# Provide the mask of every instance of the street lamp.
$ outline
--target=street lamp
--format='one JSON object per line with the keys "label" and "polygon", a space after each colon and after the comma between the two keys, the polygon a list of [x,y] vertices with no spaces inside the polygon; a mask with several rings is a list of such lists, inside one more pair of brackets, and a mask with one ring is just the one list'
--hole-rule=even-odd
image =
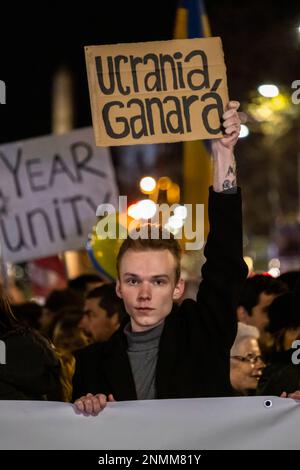
{"label": "street lamp", "polygon": [[248,136],[249,134],[249,129],[246,125],[242,124],[241,123],[240,135],[239,133],[239,138],[244,138]]}
{"label": "street lamp", "polygon": [[277,86],[273,84],[263,84],[258,87],[258,92],[263,96],[267,98],[271,98],[275,97],[279,95],[279,90]]}
{"label": "street lamp", "polygon": [[150,194],[155,191],[156,186],[156,182],[154,178],[149,176],[144,176],[140,181],[140,187],[141,191],[145,194]]}

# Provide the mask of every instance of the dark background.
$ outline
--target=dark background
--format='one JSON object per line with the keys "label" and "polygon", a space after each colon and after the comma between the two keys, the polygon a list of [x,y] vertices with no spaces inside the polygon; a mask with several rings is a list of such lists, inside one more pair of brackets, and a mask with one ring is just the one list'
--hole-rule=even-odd
{"label": "dark background", "polygon": [[[90,125],[91,120],[84,54],[84,45],[163,40],[172,39],[177,0],[158,1],[94,2],[87,0],[78,4],[66,2],[29,3],[1,2],[0,62],[0,79],[7,83],[7,104],[0,107],[0,143],[49,133],[51,129],[51,90],[53,73],[62,65],[68,66],[73,72],[75,83],[75,127]],[[271,81],[289,86],[294,79],[300,78],[300,40],[295,29],[300,22],[300,2],[295,0],[276,3],[270,0],[245,2],[206,0],[206,7],[213,35],[222,37],[228,73],[228,81],[231,98],[246,100],[248,92],[261,82]]]}
{"label": "dark background", "polygon": [[[75,104],[75,128],[92,125],[83,46],[172,39],[177,0],[167,0],[107,2],[86,0],[80,4],[64,2],[20,3],[1,3],[0,58],[0,79],[7,83],[7,104],[0,106],[0,143],[43,135],[51,132],[51,99],[53,74],[63,65],[70,69],[74,78]],[[296,29],[300,24],[300,0],[283,1],[257,0],[238,2],[227,0],[206,0],[206,6],[212,34],[222,38],[227,70],[230,98],[239,100],[245,106],[259,83],[271,82],[291,91],[291,83],[300,78],[300,35]],[[285,214],[299,212],[300,196],[300,176],[297,177],[297,160],[300,150],[300,127],[298,118],[280,144],[276,140],[276,129],[274,129],[274,149],[278,150],[275,162],[272,146],[266,147],[262,135],[255,134],[239,142],[237,150],[239,183],[244,187],[245,204],[244,215],[246,231],[249,238],[253,235],[269,236],[278,218]],[[152,174],[163,176],[169,170],[176,181],[181,183],[181,170],[180,149],[174,145],[164,150],[157,166],[153,168]],[[141,167],[129,177],[136,181],[145,169]],[[270,179],[271,169],[278,179],[276,189]],[[117,169],[119,163],[117,150],[113,149],[113,160]],[[275,206],[271,200],[275,192],[279,203]],[[136,182],[131,192],[137,192]],[[141,160],[137,159],[133,165],[138,165]]]}

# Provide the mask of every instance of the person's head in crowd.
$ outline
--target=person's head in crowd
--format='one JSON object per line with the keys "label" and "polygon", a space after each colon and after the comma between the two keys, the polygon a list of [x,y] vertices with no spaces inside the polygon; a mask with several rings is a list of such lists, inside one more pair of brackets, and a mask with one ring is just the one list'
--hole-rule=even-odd
{"label": "person's head in crowd", "polygon": [[104,284],[106,281],[103,280],[100,275],[96,274],[92,274],[86,273],[88,274],[82,274],[68,281],[68,287],[79,293],[80,293],[85,297],[88,292]]}
{"label": "person's head in crowd", "polygon": [[237,313],[238,321],[257,328],[260,333],[260,340],[263,342],[269,320],[268,313],[268,307],[276,297],[288,291],[287,286],[281,281],[270,276],[264,275],[255,275],[255,276],[248,278],[245,283],[238,304]]}
{"label": "person's head in crowd", "polygon": [[55,346],[68,351],[73,352],[84,347],[88,345],[88,339],[84,333],[79,327],[80,321],[83,315],[83,310],[76,307],[66,307],[60,311],[55,320],[51,330],[53,330],[51,340]]}
{"label": "person's head in crowd", "polygon": [[[148,330],[162,323],[172,310],[174,301],[179,301],[184,291],[184,281],[181,277],[181,248],[178,241],[173,235],[168,233],[161,227],[156,227],[150,224],[146,224],[142,228],[145,232],[145,237],[138,238],[128,237],[122,244],[117,257],[117,269],[118,273],[117,288],[117,295],[123,299],[126,311],[131,316],[131,327],[133,331],[140,332]],[[152,232],[156,228],[157,236],[153,237]]]}
{"label": "person's head in crowd", "polygon": [[231,349],[230,368],[230,378],[231,384],[236,394],[241,395],[247,395],[254,394],[260,377],[261,377],[264,364],[262,360],[260,348],[258,342],[259,334],[259,330],[255,327],[238,322],[238,327],[236,339]]}
{"label": "person's head in crowd", "polygon": [[44,305],[42,314],[40,318],[41,329],[44,334],[48,334],[48,328],[51,323],[53,319],[58,313],[62,309],[68,307],[72,307],[83,308],[84,301],[83,300],[82,295],[71,289],[67,288],[62,290],[55,290],[50,293],[46,300]]}
{"label": "person's head in crowd", "polygon": [[123,304],[120,298],[116,294],[116,288],[115,283],[109,283],[96,288],[89,292],[86,298],[84,310],[84,315],[78,325],[91,337],[94,342],[100,342],[108,340],[111,336],[119,327],[122,319],[123,309]]}
{"label": "person's head in crowd", "polygon": [[23,324],[15,317],[8,300],[0,293],[0,339],[5,341],[7,355],[7,359],[0,367],[0,399],[5,400],[51,400],[60,401],[63,397],[63,388],[61,382],[61,370],[59,361],[54,350],[46,339],[37,331]]}
{"label": "person's head in crowd", "polygon": [[269,321],[268,330],[271,334],[273,339],[273,351],[279,352],[289,350],[292,346],[293,341],[300,338],[300,292],[295,291],[284,294],[273,301],[268,310]]}
{"label": "person's head in crowd", "polygon": [[35,302],[29,301],[24,303],[12,305],[12,309],[15,316],[23,325],[39,330],[40,326],[40,320],[42,313],[43,307]]}
{"label": "person's head in crowd", "polygon": [[262,395],[272,395],[288,397],[299,398],[300,382],[300,365],[298,361],[299,356],[296,351],[296,357],[293,356],[298,347],[298,341],[300,338],[300,280],[295,285],[293,290],[275,299],[269,307],[268,314],[270,319],[268,328],[272,336],[272,341],[268,357],[268,364],[258,385],[257,394]]}
{"label": "person's head in crowd", "polygon": [[[77,326],[79,329],[79,324],[83,316],[84,312],[83,306],[79,307],[72,305],[60,309],[52,318],[47,328],[47,336],[50,341],[54,343],[54,334],[56,327],[60,322],[66,318],[70,319],[70,322]],[[86,336],[85,334],[86,338],[89,338]]]}
{"label": "person's head in crowd", "polygon": [[278,279],[285,283],[288,287],[291,292],[295,287],[300,280],[300,270],[295,270],[297,271],[290,271],[280,274],[280,276],[276,279]]}

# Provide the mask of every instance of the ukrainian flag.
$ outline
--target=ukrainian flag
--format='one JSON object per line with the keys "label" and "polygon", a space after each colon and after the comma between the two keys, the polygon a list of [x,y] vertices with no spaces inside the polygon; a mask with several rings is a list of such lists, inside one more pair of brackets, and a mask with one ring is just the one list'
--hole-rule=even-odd
{"label": "ukrainian flag", "polygon": [[176,13],[176,18],[174,36],[175,39],[197,38],[202,37],[207,37],[211,36],[210,28],[204,5],[202,0],[180,0]]}
{"label": "ukrainian flag", "polygon": [[[209,142],[205,141],[187,141],[183,143],[183,169],[184,191],[184,203],[194,204],[199,203],[205,204],[205,237],[208,232],[208,215],[207,211],[208,203],[208,189],[212,182],[212,165]],[[174,39],[181,39],[205,37],[211,36],[210,28],[203,1],[201,0],[180,0],[176,13],[174,33]]]}

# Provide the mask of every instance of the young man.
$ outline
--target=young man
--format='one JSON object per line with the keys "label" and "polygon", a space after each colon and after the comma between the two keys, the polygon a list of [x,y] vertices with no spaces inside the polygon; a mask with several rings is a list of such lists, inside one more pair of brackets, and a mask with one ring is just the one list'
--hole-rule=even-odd
{"label": "young man", "polygon": [[117,294],[122,298],[130,320],[117,331],[108,342],[91,346],[78,353],[76,369],[73,381],[73,395],[77,411],[95,414],[102,410],[108,401],[121,400],[182,398],[226,396],[231,394],[230,377],[230,350],[235,338],[237,325],[236,309],[239,293],[248,272],[242,256],[242,224],[240,191],[236,187],[235,165],[233,151],[239,135],[240,121],[237,111],[239,103],[230,102],[224,116],[225,138],[213,141],[214,174],[213,189],[210,188],[209,212],[210,230],[205,249],[206,262],[202,269],[202,277],[196,302],[190,299],[185,299],[179,307],[172,302],[180,298],[184,289],[184,282],[180,277],[180,251],[177,240],[133,240],[129,238],[124,241],[118,256],[118,269]]}

